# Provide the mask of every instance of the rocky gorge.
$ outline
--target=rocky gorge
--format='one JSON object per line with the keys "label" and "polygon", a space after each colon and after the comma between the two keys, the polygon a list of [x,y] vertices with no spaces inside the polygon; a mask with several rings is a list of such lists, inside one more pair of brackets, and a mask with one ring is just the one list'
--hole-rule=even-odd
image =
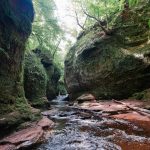
{"label": "rocky gorge", "polygon": [[120,11],[111,23],[110,27],[105,32],[105,23],[103,27],[97,22],[92,26],[83,30],[79,35],[76,42],[69,50],[65,58],[64,79],[63,82],[62,71],[59,65],[55,61],[54,53],[52,54],[51,50],[39,46],[32,50],[27,50],[26,45],[32,30],[35,13],[32,0],[1,0],[0,3],[0,150],[19,150],[23,149],[40,150],[99,150],[149,150],[150,148],[150,57],[150,27],[148,24],[150,16],[150,2],[141,3],[140,7],[130,8]]}
{"label": "rocky gorge", "polygon": [[59,81],[61,74],[60,70],[54,63],[52,58],[52,54],[47,50],[41,50],[37,48],[38,49],[33,50],[33,52],[30,52],[25,55],[24,83],[25,95],[29,100],[33,106],[38,107],[43,107],[48,104],[48,99],[51,100],[57,96],[60,90],[59,87]]}

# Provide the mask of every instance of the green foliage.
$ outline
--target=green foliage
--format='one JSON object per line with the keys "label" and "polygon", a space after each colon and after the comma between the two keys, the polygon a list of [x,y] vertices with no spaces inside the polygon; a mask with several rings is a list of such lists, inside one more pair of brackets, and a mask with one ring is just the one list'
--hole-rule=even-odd
{"label": "green foliage", "polygon": [[[77,9],[78,7],[78,10],[82,12],[83,13],[79,16],[82,17],[82,15],[85,15],[86,16],[83,11],[85,11],[92,16],[98,19],[99,20],[103,20],[101,21],[107,20],[105,21],[109,22],[110,18],[110,16],[114,16],[112,17],[111,18],[116,17],[116,13],[119,11],[120,1],[118,0],[93,0],[95,1],[91,0],[81,0],[83,1],[77,0],[79,1],[75,0],[73,1],[75,2]],[[87,27],[92,25],[97,21],[93,19],[88,17],[85,24],[86,28]],[[79,8],[80,6],[81,8],[80,10]]]}
{"label": "green foliage", "polygon": [[59,47],[59,45],[64,35],[62,28],[59,26],[58,19],[56,16],[56,6],[54,0],[37,0],[33,2],[35,10],[35,19],[32,28],[32,33],[28,41],[27,45],[27,49],[30,50],[36,49],[37,47],[42,50],[46,50],[50,51],[51,55],[49,56],[53,56],[54,62],[63,69],[63,56],[59,53],[61,50]]}
{"label": "green foliage", "polygon": [[60,95],[66,95],[67,93],[67,91],[65,87],[64,81],[59,81],[58,85],[57,89],[58,87],[58,91]]}
{"label": "green foliage", "polygon": [[134,6],[138,4],[139,2],[139,0],[129,0],[129,6]]}
{"label": "green foliage", "polygon": [[130,8],[131,7],[134,7],[138,5],[141,0],[120,0],[119,6],[120,4],[120,10],[124,9],[125,4],[128,4]]}
{"label": "green foliage", "polygon": [[[75,7],[78,11],[82,12],[82,15],[81,13],[77,13],[80,15],[80,21],[83,16],[84,14],[86,18],[86,14],[83,12],[85,11],[90,15],[94,17],[87,17],[86,23],[86,27],[88,27],[94,24],[98,21],[96,20],[106,21],[107,23],[106,28],[111,28],[111,25],[112,27],[114,21],[118,16],[122,10],[126,9],[128,7],[132,9],[135,7],[136,7],[148,2],[148,0],[142,1],[144,0],[81,0],[73,0]],[[92,19],[95,18],[97,19]],[[82,9],[79,9],[80,8]]]}
{"label": "green foliage", "polygon": [[149,19],[148,23],[149,29],[150,27],[150,21]]}
{"label": "green foliage", "polygon": [[45,48],[50,50],[52,52],[56,47],[57,43],[62,35],[62,31],[58,23],[58,20],[56,16],[55,17],[55,12],[56,8],[55,4],[53,0],[50,1],[46,0],[37,0],[33,2],[35,10],[35,18],[32,29],[32,33],[28,43],[28,49],[35,49],[35,48],[40,46],[41,48]]}

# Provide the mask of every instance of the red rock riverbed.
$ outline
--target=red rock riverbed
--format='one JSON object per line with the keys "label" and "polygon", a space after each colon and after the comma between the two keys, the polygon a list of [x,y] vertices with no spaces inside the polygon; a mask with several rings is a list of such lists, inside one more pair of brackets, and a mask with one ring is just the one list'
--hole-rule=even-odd
{"label": "red rock riverbed", "polygon": [[[118,101],[114,100],[110,101],[98,101],[84,102],[81,104],[72,105],[68,102],[63,101],[57,98],[51,102],[51,109],[46,111],[42,113],[45,121],[41,121],[35,124],[31,127],[27,129],[22,130],[7,137],[0,141],[0,150],[10,150],[21,149],[21,145],[25,148],[32,143],[43,143],[33,149],[35,150],[150,150],[150,125],[149,102],[143,102],[135,100],[126,100]],[[50,132],[50,133],[47,139],[44,143],[45,135]],[[56,122],[52,133],[51,127],[55,124],[53,123]],[[46,117],[50,118],[45,120],[45,116]],[[31,150],[34,148],[29,148]],[[54,120],[50,121],[49,119]]]}

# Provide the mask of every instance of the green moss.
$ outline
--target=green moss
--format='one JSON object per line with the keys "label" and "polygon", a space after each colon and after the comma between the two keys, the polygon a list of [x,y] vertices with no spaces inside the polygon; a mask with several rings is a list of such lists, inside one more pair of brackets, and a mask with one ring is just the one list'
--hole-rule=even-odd
{"label": "green moss", "polygon": [[66,95],[67,93],[67,91],[65,85],[63,81],[59,81],[58,85],[57,89],[58,87],[58,91],[60,95]]}
{"label": "green moss", "polygon": [[27,120],[30,120],[34,114],[32,112],[30,105],[28,104],[24,94],[23,83],[23,63],[25,47],[25,44],[31,32],[33,18],[34,16],[34,12],[32,2],[31,0],[20,0],[15,2],[15,3],[11,0],[1,0],[0,3],[0,118],[6,118],[4,119],[0,120],[0,124],[1,130],[5,129],[9,130],[10,127],[18,125],[18,124]]}
{"label": "green moss", "polygon": [[37,48],[38,49],[33,50],[33,51],[40,60],[46,72],[47,78],[47,82],[46,95],[49,100],[53,99],[54,98],[58,95],[58,89],[57,89],[59,78],[60,80],[61,72],[59,68],[58,68],[56,64],[54,64],[52,56],[50,51],[49,50]]}
{"label": "green moss", "polygon": [[[110,36],[104,34],[99,27],[95,25],[89,29],[85,31],[78,39],[74,46],[70,49],[66,57],[65,64],[65,80],[67,85],[68,93],[73,97],[77,97],[78,94],[88,92],[93,93],[97,99],[113,99],[111,98],[122,99],[127,98],[134,93],[139,92],[150,87],[150,81],[149,58],[144,58],[143,56],[145,52],[148,53],[150,49],[148,44],[149,28],[147,24],[148,20],[147,18],[150,17],[149,8],[149,3],[148,5],[134,10],[128,10],[126,13],[127,17],[123,19],[123,15],[122,12],[114,22],[112,29],[113,29],[113,34]],[[143,95],[138,97],[141,98]]]}
{"label": "green moss", "polygon": [[132,97],[129,98],[131,98],[139,100],[150,100],[150,89],[148,89],[144,90],[144,91],[133,94]]}
{"label": "green moss", "polygon": [[44,98],[46,95],[47,77],[46,72],[43,66],[40,61],[40,60],[34,53],[30,52],[31,53],[27,53],[25,59],[24,76],[24,86],[26,98],[28,99],[32,106],[44,106],[45,102]]}
{"label": "green moss", "polygon": [[0,104],[0,115],[3,115],[11,112],[15,109],[14,105],[8,104]]}

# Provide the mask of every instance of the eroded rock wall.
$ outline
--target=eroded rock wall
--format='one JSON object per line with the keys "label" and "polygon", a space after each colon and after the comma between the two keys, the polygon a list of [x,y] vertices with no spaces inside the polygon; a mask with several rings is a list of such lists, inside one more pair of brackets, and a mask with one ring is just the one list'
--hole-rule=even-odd
{"label": "eroded rock wall", "polygon": [[68,92],[73,100],[74,99],[84,93],[91,93],[96,96],[97,99],[120,99],[127,98],[134,93],[141,91],[150,87],[150,62],[149,55],[150,51],[149,36],[149,32],[148,21],[150,17],[150,5],[148,2],[146,5],[136,9],[121,13],[116,20],[112,28],[113,34],[111,35],[106,35],[101,31],[100,27],[96,25],[84,31],[75,44],[70,50],[67,55],[65,62],[65,80],[67,87]]}
{"label": "eroded rock wall", "polygon": [[23,85],[23,66],[25,46],[27,40],[31,32],[32,24],[34,17],[34,11],[32,3],[32,0],[1,0],[0,3],[0,125],[1,133],[0,137],[8,132],[10,132],[13,127],[18,125],[21,123],[34,118],[31,107],[28,103],[25,97]]}
{"label": "eroded rock wall", "polygon": [[[37,102],[40,101],[42,102],[40,96],[41,97],[47,97],[47,99],[51,100],[57,96],[59,92],[58,89],[58,82],[60,78],[61,74],[60,70],[57,66],[53,61],[53,58],[50,51],[48,50],[38,48],[34,50],[33,51],[32,56],[30,55],[26,55],[25,74],[25,92],[27,96],[28,94],[27,98],[32,100],[34,96],[34,100],[37,97]],[[29,89],[31,83],[33,83],[34,87]],[[32,82],[29,82],[29,79],[32,80]],[[36,60],[37,61],[39,62],[37,64]],[[39,101],[38,98],[39,98],[40,98]],[[34,61],[35,59],[36,61]]]}
{"label": "eroded rock wall", "polygon": [[47,75],[45,70],[42,64],[41,65],[41,60],[32,52],[27,52],[25,56],[24,74],[24,83],[25,95],[28,100],[28,101],[33,107],[44,108],[48,102],[47,98],[46,98],[47,80]]}
{"label": "eroded rock wall", "polygon": [[14,111],[16,109],[23,111],[26,107],[28,110],[28,105],[26,100],[24,96],[23,81],[23,74],[22,76],[23,68],[23,62],[24,56],[25,44],[31,32],[32,23],[34,15],[33,5],[31,0],[1,0],[0,3],[0,114],[3,114]]}

